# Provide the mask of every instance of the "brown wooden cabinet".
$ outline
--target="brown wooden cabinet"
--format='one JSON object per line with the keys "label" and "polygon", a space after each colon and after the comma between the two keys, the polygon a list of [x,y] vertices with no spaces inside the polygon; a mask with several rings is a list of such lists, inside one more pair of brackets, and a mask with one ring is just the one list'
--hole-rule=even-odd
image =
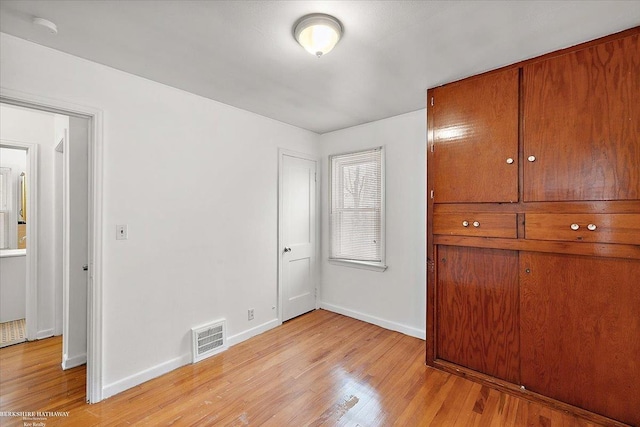
{"label": "brown wooden cabinet", "polygon": [[632,424],[640,422],[640,324],[639,320],[640,306],[640,262],[632,260],[527,252],[521,252],[520,257],[520,294],[522,384],[528,389],[589,410]]}
{"label": "brown wooden cabinet", "polygon": [[468,236],[492,237],[517,238],[517,229],[516,214],[507,213],[501,214],[470,212],[461,212],[459,213],[439,213],[434,216],[433,224],[434,234],[438,234]]}
{"label": "brown wooden cabinet", "polygon": [[427,267],[427,364],[542,401],[604,423],[640,425],[640,247],[640,27],[427,91],[428,165]]}
{"label": "brown wooden cabinet", "polygon": [[[519,73],[517,68],[501,72],[482,76],[434,89],[431,101],[433,114],[433,133],[436,143],[437,151],[434,155],[434,166],[439,170],[447,170],[447,174],[439,174],[434,179],[434,194],[437,202],[516,202],[518,197],[518,101]],[[492,174],[477,174],[481,170],[491,170]]]}
{"label": "brown wooden cabinet", "polygon": [[555,57],[523,66],[523,92],[524,201],[626,200],[640,199],[640,104],[640,35],[636,34],[581,49]]}
{"label": "brown wooden cabinet", "polygon": [[438,287],[439,291],[437,306],[438,320],[438,357],[445,360],[512,382],[518,382],[520,377],[519,366],[519,307],[517,274],[518,264],[517,252],[511,251],[465,247],[441,246],[438,252]]}

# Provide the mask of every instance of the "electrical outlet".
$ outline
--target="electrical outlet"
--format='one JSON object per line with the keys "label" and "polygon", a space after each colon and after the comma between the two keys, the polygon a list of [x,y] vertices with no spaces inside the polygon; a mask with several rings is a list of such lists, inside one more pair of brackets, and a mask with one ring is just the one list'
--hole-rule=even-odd
{"label": "electrical outlet", "polygon": [[128,238],[128,229],[127,225],[117,225],[116,228],[116,239],[119,240],[127,240]]}
{"label": "electrical outlet", "polygon": [[248,320],[250,321],[254,319],[254,309],[249,309],[248,312]]}

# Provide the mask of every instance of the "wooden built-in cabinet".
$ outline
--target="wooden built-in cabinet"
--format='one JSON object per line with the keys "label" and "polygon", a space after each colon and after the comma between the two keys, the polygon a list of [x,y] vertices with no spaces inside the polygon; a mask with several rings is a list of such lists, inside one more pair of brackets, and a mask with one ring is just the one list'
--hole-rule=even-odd
{"label": "wooden built-in cabinet", "polygon": [[640,262],[636,260],[528,252],[520,252],[520,285],[521,383],[527,389],[637,426],[640,416]]}
{"label": "wooden built-in cabinet", "polygon": [[524,201],[623,200],[640,200],[640,150],[638,141],[640,137],[640,77],[638,71],[640,64],[640,36],[636,34],[577,50],[573,52],[524,65],[522,91],[523,97]]}
{"label": "wooden built-in cabinet", "polygon": [[445,360],[512,382],[518,382],[520,377],[519,366],[519,304],[517,280],[518,262],[518,254],[514,251],[465,247],[442,246],[438,253],[438,293],[437,309],[439,314],[438,347],[438,357]]}
{"label": "wooden built-in cabinet", "polygon": [[428,153],[427,280],[427,363],[572,412],[597,421],[640,426],[640,26],[621,33],[429,90],[427,100]]}
{"label": "wooden built-in cabinet", "polygon": [[[433,137],[438,149],[438,156],[433,158],[435,169],[448,171],[447,175],[436,175],[433,183],[436,200],[441,203],[478,202],[512,202],[518,199],[518,168],[517,164],[518,148],[518,97],[519,73],[517,68],[489,75],[477,77],[434,89],[432,97],[434,101],[431,109],[434,113]],[[478,174],[482,170],[490,170],[491,174]]]}

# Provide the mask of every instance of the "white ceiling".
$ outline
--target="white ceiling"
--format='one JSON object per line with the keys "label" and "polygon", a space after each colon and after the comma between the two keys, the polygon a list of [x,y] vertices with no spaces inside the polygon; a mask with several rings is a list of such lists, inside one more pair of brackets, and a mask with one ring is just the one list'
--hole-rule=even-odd
{"label": "white ceiling", "polygon": [[[0,5],[0,30],[34,42],[303,128],[322,133],[424,108],[425,89],[635,26],[640,25],[640,0],[610,1],[171,1],[1,0]],[[299,17],[316,11],[337,16],[345,28],[344,37],[332,52],[319,59],[307,53],[292,38],[292,26]],[[30,24],[34,15],[56,22],[59,33],[53,36]]]}

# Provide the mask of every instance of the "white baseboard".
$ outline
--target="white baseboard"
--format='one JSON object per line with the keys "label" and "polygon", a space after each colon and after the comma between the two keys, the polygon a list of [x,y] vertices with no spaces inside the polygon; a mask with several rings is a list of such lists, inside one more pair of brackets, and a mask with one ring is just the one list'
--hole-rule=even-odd
{"label": "white baseboard", "polygon": [[38,331],[36,335],[36,339],[38,340],[48,338],[54,336],[54,329],[48,329],[46,330]]}
{"label": "white baseboard", "polygon": [[86,364],[87,358],[86,352],[82,354],[78,355],[71,358],[69,358],[65,353],[63,356],[62,365],[62,369],[65,370]]}
{"label": "white baseboard", "polygon": [[320,308],[360,320],[369,323],[379,326],[383,328],[403,333],[404,334],[424,340],[426,340],[426,331],[413,327],[384,319],[349,309],[324,302],[320,302]]}
{"label": "white baseboard", "polygon": [[191,354],[185,354],[147,369],[134,374],[103,387],[103,393],[102,398],[105,399],[133,387],[172,371],[191,362]]}
{"label": "white baseboard", "polygon": [[246,340],[281,325],[281,323],[278,319],[274,319],[269,321],[250,329],[235,335],[227,338],[227,345],[230,347]]}
{"label": "white baseboard", "polygon": [[[128,389],[165,374],[192,362],[192,355],[188,353],[157,365],[107,385],[103,389],[102,398],[105,399]],[[281,324],[276,318],[246,331],[227,338],[227,346],[230,347],[273,328]]]}

